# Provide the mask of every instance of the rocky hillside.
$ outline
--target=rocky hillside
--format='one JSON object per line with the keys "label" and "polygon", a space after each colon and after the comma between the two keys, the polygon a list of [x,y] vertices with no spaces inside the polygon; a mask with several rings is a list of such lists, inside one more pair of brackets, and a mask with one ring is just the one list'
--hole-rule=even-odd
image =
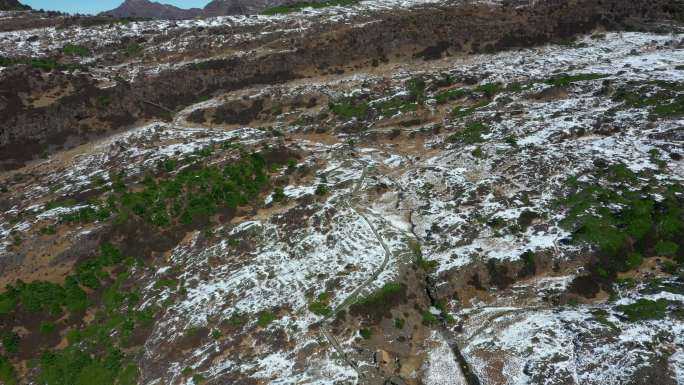
{"label": "rocky hillside", "polygon": [[623,385],[684,385],[684,6],[670,1],[538,1],[534,4],[376,0],[270,15],[99,23],[62,28],[18,29],[0,33],[0,90],[2,162],[0,181],[0,301],[0,384],[166,384]]}

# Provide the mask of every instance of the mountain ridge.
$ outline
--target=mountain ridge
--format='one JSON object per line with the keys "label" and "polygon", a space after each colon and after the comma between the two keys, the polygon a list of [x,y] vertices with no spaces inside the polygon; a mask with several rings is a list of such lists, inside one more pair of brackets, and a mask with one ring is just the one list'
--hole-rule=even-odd
{"label": "mountain ridge", "polygon": [[294,1],[284,0],[214,0],[210,2],[202,9],[198,8],[183,9],[175,6],[148,0],[126,0],[119,6],[111,10],[100,13],[100,15],[106,15],[116,17],[138,17],[160,19],[185,19],[197,17],[210,17],[219,16],[252,14],[259,13],[269,8],[279,6],[296,3]]}

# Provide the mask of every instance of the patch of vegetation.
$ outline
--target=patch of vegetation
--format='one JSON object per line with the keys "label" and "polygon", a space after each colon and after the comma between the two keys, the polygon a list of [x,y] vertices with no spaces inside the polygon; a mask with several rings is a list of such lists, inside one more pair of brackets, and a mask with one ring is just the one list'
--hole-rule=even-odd
{"label": "patch of vegetation", "polygon": [[276,319],[276,315],[273,313],[268,311],[264,311],[258,314],[257,323],[260,327],[265,328],[272,322]]}
{"label": "patch of vegetation", "polygon": [[405,324],[405,320],[402,318],[395,318],[394,321],[394,326],[398,329],[403,329]]}
{"label": "patch of vegetation", "polygon": [[415,241],[411,241],[409,244],[409,248],[411,249],[414,259],[416,265],[421,269],[427,272],[430,272],[434,270],[438,267],[438,261],[432,260],[426,260],[423,255],[421,245]]}
{"label": "patch of vegetation", "polygon": [[536,273],[536,255],[532,250],[528,250],[521,254],[520,259],[523,263],[523,267],[521,269],[518,274],[521,277],[525,277],[534,276]]}
{"label": "patch of vegetation", "polygon": [[477,109],[485,106],[489,104],[488,100],[484,100],[473,105],[469,107],[462,106],[458,106],[454,107],[451,113],[454,117],[461,118],[467,117],[473,114]]}
{"label": "patch of vegetation", "polygon": [[351,314],[358,314],[365,315],[374,319],[379,319],[383,316],[388,315],[391,308],[400,303],[406,302],[406,295],[407,287],[401,283],[386,283],[379,289],[367,296],[356,301],[358,302],[351,305],[349,310]]}
{"label": "patch of vegetation", "polygon": [[591,312],[595,320],[600,323],[610,328],[615,331],[619,331],[619,328],[613,323],[608,320],[608,313],[606,310],[602,309],[596,309]]}
{"label": "patch of vegetation", "polygon": [[9,354],[16,354],[18,351],[20,338],[19,335],[12,331],[8,331],[3,333],[0,340],[5,351]]}
{"label": "patch of vegetation", "polygon": [[271,197],[274,202],[281,202],[285,200],[286,196],[282,187],[275,187]]}
{"label": "patch of vegetation", "polygon": [[7,385],[16,385],[18,382],[16,377],[16,373],[14,367],[8,359],[4,356],[0,356],[0,383]]}
{"label": "patch of vegetation", "polygon": [[508,267],[504,264],[498,264],[496,259],[490,258],[487,262],[486,266],[490,279],[490,283],[500,289],[504,289],[514,282],[512,278],[508,276]]}
{"label": "patch of vegetation", "polygon": [[124,52],[125,56],[130,57],[136,57],[140,56],[143,52],[143,46],[139,44],[134,42],[129,44],[124,48]]}
{"label": "patch of vegetation", "polygon": [[90,51],[87,47],[81,45],[73,44],[66,44],[63,48],[63,54],[69,56],[74,56],[85,57],[90,56],[91,52]]}
{"label": "patch of vegetation", "polygon": [[371,338],[372,334],[371,330],[367,328],[363,328],[359,330],[359,333],[363,339],[369,340]]}
{"label": "patch of vegetation", "polygon": [[496,94],[500,92],[500,85],[497,83],[485,83],[475,88],[475,91],[478,92],[483,93],[486,97],[491,98],[495,96]]}
{"label": "patch of vegetation", "polygon": [[660,299],[656,301],[648,300],[642,298],[631,304],[627,305],[620,305],[615,308],[624,314],[627,319],[632,322],[646,320],[661,319],[665,317],[668,304],[668,301],[664,299]]}
{"label": "patch of vegetation", "polygon": [[330,293],[324,292],[318,296],[316,301],[310,303],[308,307],[310,311],[317,315],[327,317],[332,315],[332,309],[328,305],[330,297]]}
{"label": "patch of vegetation", "polygon": [[563,202],[569,210],[562,224],[573,231],[573,240],[586,242],[596,246],[598,255],[596,261],[588,269],[602,280],[613,280],[618,271],[626,271],[641,264],[641,260],[655,255],[676,257],[682,262],[679,243],[684,238],[684,198],[681,194],[684,190],[681,185],[661,183],[643,185],[648,179],[646,175],[636,174],[623,165],[617,164],[604,167],[597,170],[597,178],[607,181],[601,184],[596,181],[582,183],[571,181],[574,191]]}
{"label": "patch of vegetation", "polygon": [[269,8],[261,12],[265,15],[272,15],[285,14],[302,11],[307,8],[317,9],[335,6],[343,6],[341,7],[350,6],[359,3],[361,0],[327,0],[329,1],[317,2],[298,2]]}
{"label": "patch of vegetation", "polygon": [[431,325],[437,323],[438,321],[437,317],[429,311],[424,311],[422,314],[422,320],[423,324],[427,325]]}
{"label": "patch of vegetation", "polygon": [[614,100],[624,102],[624,105],[629,108],[651,108],[651,112],[650,116],[652,119],[684,116],[684,97],[681,93],[684,89],[684,84],[664,81],[654,81],[644,83],[637,87],[631,88],[623,87],[616,92],[613,97]]}
{"label": "patch of vegetation", "polygon": [[459,89],[454,89],[443,91],[435,95],[435,99],[438,104],[444,104],[448,102],[448,101],[457,100],[461,99],[470,94],[469,90],[462,88],[457,88]]}
{"label": "patch of vegetation", "polygon": [[481,158],[479,159],[485,158],[485,155],[481,147],[482,146],[477,146],[470,154],[476,158]]}
{"label": "patch of vegetation", "polygon": [[364,119],[367,117],[369,109],[369,105],[367,101],[355,99],[351,97],[339,99],[337,101],[329,103],[330,110],[338,116],[345,119],[353,119],[351,118]]}
{"label": "patch of vegetation", "polygon": [[412,78],[407,83],[407,89],[410,97],[412,101],[418,104],[424,104],[426,97],[426,85],[425,81],[419,78]]}
{"label": "patch of vegetation", "polygon": [[466,144],[475,144],[480,143],[484,141],[481,135],[488,133],[488,129],[482,122],[476,121],[468,122],[462,130],[447,137],[446,141],[450,143],[455,143],[460,142]]}
{"label": "patch of vegetation", "polygon": [[588,81],[602,79],[608,77],[609,75],[593,73],[570,75],[565,74],[553,77],[546,81],[547,84],[560,87],[566,87],[575,82],[584,81]]}
{"label": "patch of vegetation", "polygon": [[399,113],[404,113],[418,110],[418,102],[410,100],[405,100],[401,97],[396,97],[385,101],[379,102],[374,104],[373,107],[377,109],[380,114],[384,116],[393,116]]}
{"label": "patch of vegetation", "polygon": [[328,188],[324,183],[323,185],[322,183],[318,185],[315,191],[315,194],[319,196],[324,196],[328,194],[329,192]]}

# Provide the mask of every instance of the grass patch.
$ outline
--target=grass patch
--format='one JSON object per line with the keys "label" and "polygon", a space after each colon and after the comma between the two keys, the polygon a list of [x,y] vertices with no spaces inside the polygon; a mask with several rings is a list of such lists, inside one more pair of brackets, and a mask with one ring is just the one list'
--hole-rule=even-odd
{"label": "grass patch", "polygon": [[311,312],[317,315],[326,317],[331,315],[332,313],[332,309],[324,302],[317,301],[310,303],[308,307]]}
{"label": "grass patch", "polygon": [[427,325],[431,325],[437,323],[438,321],[437,317],[429,311],[424,311],[422,314],[422,320],[423,324]]}
{"label": "grass patch", "polygon": [[447,137],[446,140],[449,143],[455,143],[460,142],[466,144],[473,144],[480,143],[484,141],[482,135],[489,132],[488,128],[482,123],[477,121],[468,122],[462,130]]}
{"label": "grass patch", "polygon": [[301,11],[308,8],[318,9],[335,6],[350,6],[359,3],[361,0],[327,0],[329,1],[317,2],[297,2],[290,4],[273,7],[266,9],[261,13],[265,15],[273,15],[286,14]]}
{"label": "grass patch", "polygon": [[371,330],[367,328],[363,328],[359,330],[359,333],[363,339],[368,340],[371,338],[372,334]]}
{"label": "grass patch", "polygon": [[366,316],[372,319],[378,320],[382,317],[388,315],[391,308],[400,303],[406,302],[406,295],[407,287],[401,283],[386,283],[384,286],[366,297],[360,299],[355,303],[351,305],[349,310],[352,315],[358,314]]}
{"label": "grass patch", "polygon": [[655,301],[644,299],[638,299],[635,303],[627,305],[620,305],[615,308],[624,314],[627,319],[632,322],[646,320],[661,319],[665,317],[668,303],[668,301],[664,299],[660,299]]}
{"label": "grass patch", "polygon": [[369,108],[368,102],[359,100],[352,98],[343,98],[329,104],[330,110],[339,117],[346,119],[351,119],[353,118],[362,119],[366,118],[368,114]]}
{"label": "grass patch", "polygon": [[642,185],[647,179],[646,175],[637,175],[621,164],[605,166],[596,171],[596,180],[584,183],[570,182],[575,191],[567,196],[563,203],[568,209],[566,216],[561,224],[573,232],[573,240],[590,243],[597,248],[597,259],[589,268],[600,280],[613,280],[617,272],[626,271],[640,265],[643,258],[655,256],[671,256],[682,260],[679,244],[684,236],[684,199],[681,193],[684,189],[681,185],[653,184]]}
{"label": "grass patch", "polygon": [[91,52],[90,51],[87,47],[81,45],[71,44],[67,44],[63,47],[62,51],[64,55],[70,56],[74,56],[85,57],[90,56]]}
{"label": "grass patch", "polygon": [[497,83],[485,83],[475,88],[475,91],[478,92],[483,93],[487,98],[491,98],[493,97],[500,92],[500,85]]}
{"label": "grass patch", "polygon": [[449,101],[458,100],[463,98],[468,95],[469,95],[470,91],[463,88],[458,88],[460,89],[455,89],[443,91],[435,95],[435,99],[438,104],[444,104]]}
{"label": "grass patch", "polygon": [[264,311],[258,314],[257,323],[260,327],[265,328],[272,322],[276,319],[276,315],[273,313],[268,311]]}
{"label": "grass patch", "polygon": [[0,383],[7,385],[16,385],[18,382],[16,376],[16,371],[11,363],[6,357],[0,356]]}
{"label": "grass patch", "polygon": [[591,73],[584,74],[570,75],[565,74],[553,77],[546,81],[547,84],[560,87],[566,87],[576,82],[583,81],[588,81],[602,79],[607,77],[610,75]]}

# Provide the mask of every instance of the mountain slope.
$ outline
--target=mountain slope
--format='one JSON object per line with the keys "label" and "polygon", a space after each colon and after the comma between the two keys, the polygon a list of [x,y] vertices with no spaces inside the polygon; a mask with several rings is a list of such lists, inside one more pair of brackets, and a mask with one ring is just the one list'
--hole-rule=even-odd
{"label": "mountain slope", "polygon": [[14,0],[0,0],[0,10],[30,10],[31,8],[30,6],[24,5],[19,2],[20,1]]}
{"label": "mountain slope", "polygon": [[116,8],[102,13],[102,15],[107,15],[115,17],[136,17],[149,18],[172,19],[181,19],[192,18],[200,15],[202,11],[198,8],[188,9],[182,9],[174,6],[146,0],[127,0]]}

